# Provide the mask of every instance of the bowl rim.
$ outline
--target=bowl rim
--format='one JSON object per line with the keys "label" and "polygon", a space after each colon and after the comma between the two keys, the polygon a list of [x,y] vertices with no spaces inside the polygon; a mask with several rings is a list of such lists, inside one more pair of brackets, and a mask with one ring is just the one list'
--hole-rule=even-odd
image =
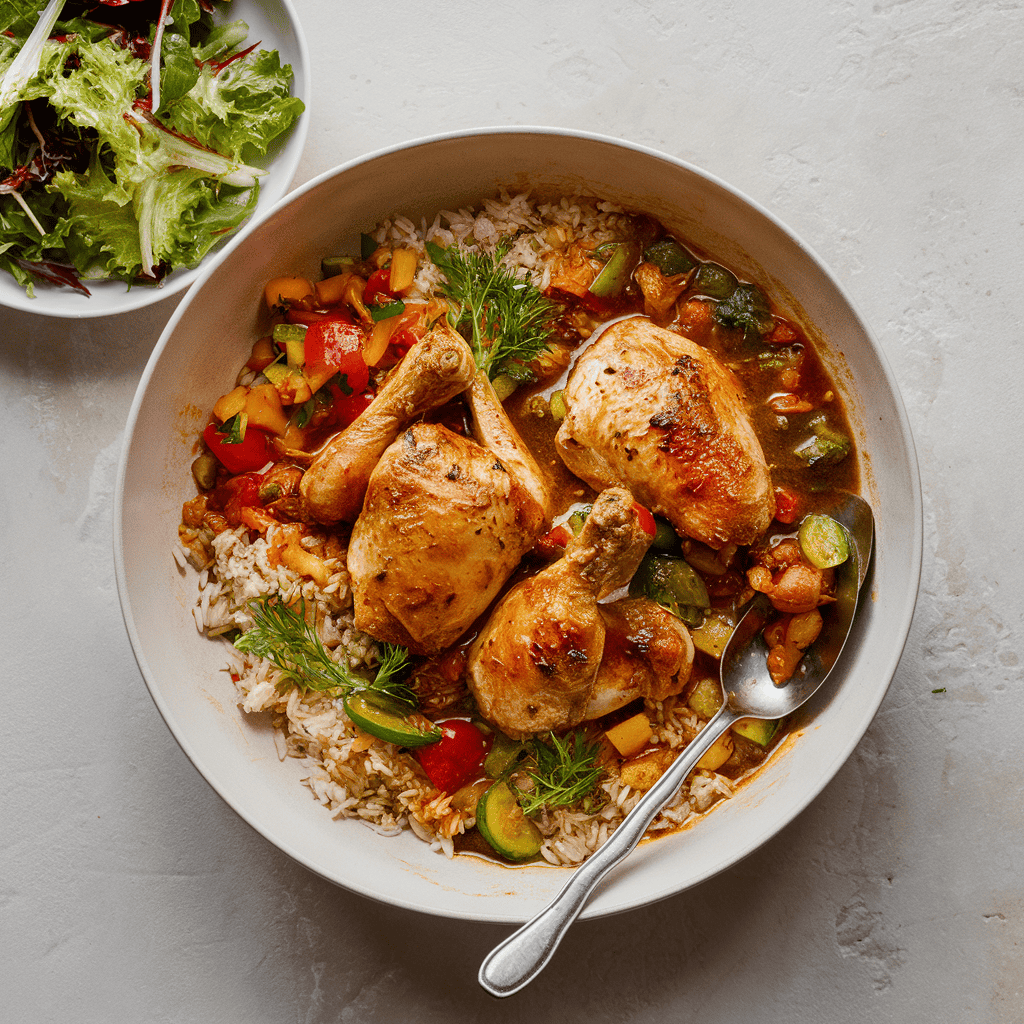
{"label": "bowl rim", "polygon": [[[123,286],[124,296],[117,308],[90,308],[86,298],[83,306],[51,309],[40,309],[40,296],[30,298],[11,276],[0,270],[5,286],[8,278],[15,286],[8,296],[6,287],[0,291],[0,309],[9,309],[42,317],[64,320],[86,320],[117,316],[135,312],[180,295],[200,280],[207,264],[228,247],[224,247],[206,256],[196,267],[179,270],[156,286],[144,285],[132,286],[125,282],[102,280],[86,284]],[[290,187],[296,176],[307,141],[309,129],[309,95],[311,56],[304,30],[292,0],[273,0],[284,12],[295,39],[296,55],[290,62],[292,67],[292,96],[302,99],[307,108],[282,140],[291,155],[286,179],[275,179],[281,186],[281,196],[263,210],[258,206],[232,237],[232,243],[264,220],[289,193]],[[267,0],[251,0],[254,7],[263,8]]]}
{"label": "bowl rim", "polygon": [[[782,821],[762,830],[744,835],[725,862],[690,877],[686,885],[652,893],[611,906],[588,904],[580,915],[582,919],[598,918],[652,904],[705,881],[742,860],[780,832],[814,801],[839,771],[863,737],[887,693],[907,643],[920,587],[923,553],[923,510],[919,462],[903,399],[882,347],[841,283],[818,256],[800,237],[757,201],[698,166],[654,149],[602,134],[547,126],[491,126],[434,134],[396,143],[353,158],[322,172],[279,200],[262,219],[265,224],[286,206],[351,169],[386,156],[425,145],[499,134],[564,136],[615,146],[668,162],[711,182],[767,219],[795,243],[829,281],[867,339],[895,404],[898,436],[909,467],[910,544],[909,567],[899,620],[892,631],[900,642],[892,642],[880,672],[887,682],[878,687],[844,742],[833,747],[831,759],[805,793],[787,807]],[[526,920],[527,914],[497,914],[484,908],[478,913],[425,905],[411,899],[366,891],[326,872],[280,835],[270,838],[204,768],[203,761],[178,725],[153,678],[133,618],[124,557],[125,484],[132,441],[149,385],[163,352],[202,286],[248,237],[240,233],[202,267],[202,271],[165,326],[140,379],[126,423],[114,494],[113,531],[115,574],[122,613],[136,659],[150,695],[183,752],[222,800],[259,834],[310,871],[350,891],[385,904],[454,919],[514,923]],[[871,575],[864,589],[870,590]]]}

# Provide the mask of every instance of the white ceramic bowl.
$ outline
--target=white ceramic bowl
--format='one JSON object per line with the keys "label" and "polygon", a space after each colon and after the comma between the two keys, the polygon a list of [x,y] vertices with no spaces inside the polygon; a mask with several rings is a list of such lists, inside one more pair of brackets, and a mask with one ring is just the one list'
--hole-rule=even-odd
{"label": "white ceramic bowl", "polygon": [[409,835],[384,839],[355,821],[334,821],[299,782],[296,766],[278,761],[268,728],[255,728],[236,707],[219,646],[198,636],[189,610],[196,590],[195,574],[180,573],[171,555],[182,501],[190,496],[191,445],[212,403],[233,379],[251,346],[263,282],[279,273],[316,273],[323,253],[357,251],[359,233],[393,212],[416,217],[472,204],[504,187],[570,194],[582,189],[649,213],[697,244],[752,275],[828,342],[825,357],[845,397],[862,451],[864,489],[877,517],[876,556],[855,630],[826,694],[814,701],[805,729],[759,775],[690,829],[644,844],[605,881],[583,914],[591,918],[640,906],[688,888],[737,862],[789,823],[833,777],[865,732],[892,678],[909,629],[919,581],[922,540],[922,509],[916,459],[904,409],[883,354],[841,288],[817,258],[767,211],[692,166],[639,147],[580,133],[523,128],[482,130],[417,141],[351,162],[311,181],[278,205],[264,221],[210,262],[171,320],[153,353],[130,414],[116,495],[115,548],[118,586],[130,639],[153,698],[182,748],[218,793],[250,824],[283,851],[330,881],[384,902],[440,915],[486,921],[521,922],[543,907],[566,878],[563,870],[542,866],[507,868],[465,855],[449,861]]}
{"label": "white ceramic bowl", "polygon": [[[122,281],[86,281],[90,293],[88,297],[69,287],[52,285],[37,280],[34,285],[35,296],[31,298],[9,274],[0,271],[0,305],[42,315],[65,318],[90,318],[118,314],[142,308],[182,292],[201,276],[212,255],[196,268],[174,271],[158,286],[135,285],[130,288]],[[218,22],[243,20],[249,27],[247,46],[259,41],[261,50],[278,50],[282,64],[290,64],[293,72],[292,95],[308,103],[309,56],[306,42],[291,0],[233,0],[215,12]],[[308,114],[304,113],[289,132],[274,141],[266,157],[256,162],[268,173],[261,179],[261,189],[254,215],[241,227],[240,233],[264,216],[287,192],[297,170],[307,136]]]}

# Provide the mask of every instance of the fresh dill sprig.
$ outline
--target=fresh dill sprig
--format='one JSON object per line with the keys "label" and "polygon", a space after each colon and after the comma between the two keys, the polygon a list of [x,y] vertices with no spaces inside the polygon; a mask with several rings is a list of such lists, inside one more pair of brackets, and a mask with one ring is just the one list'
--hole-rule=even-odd
{"label": "fresh dill sprig", "polygon": [[289,606],[276,595],[265,595],[254,599],[248,604],[254,625],[234,641],[234,645],[238,650],[267,659],[281,671],[285,678],[304,689],[327,693],[332,696],[344,696],[357,690],[372,689],[385,692],[398,699],[415,705],[415,697],[404,680],[404,672],[408,664],[408,652],[403,646],[387,643],[380,645],[380,661],[373,679],[369,680],[355,673],[345,664],[334,661],[314,629],[305,621],[305,602],[300,600],[296,606]]}
{"label": "fresh dill sprig", "polygon": [[467,330],[477,367],[493,379],[506,371],[521,380],[526,371],[526,365],[546,348],[557,309],[535,286],[500,263],[510,250],[507,243],[500,243],[492,254],[463,250],[454,245],[444,248],[428,241],[425,248],[431,259],[445,275],[446,282],[440,286],[455,308],[450,318],[456,329]]}
{"label": "fresh dill sprig", "polygon": [[605,772],[595,761],[600,748],[600,742],[587,743],[583,729],[577,729],[561,738],[550,732],[547,740],[535,739],[532,750],[537,766],[526,771],[535,786],[531,792],[520,791],[519,798],[525,814],[532,814],[544,807],[551,808],[579,803],[590,796]]}

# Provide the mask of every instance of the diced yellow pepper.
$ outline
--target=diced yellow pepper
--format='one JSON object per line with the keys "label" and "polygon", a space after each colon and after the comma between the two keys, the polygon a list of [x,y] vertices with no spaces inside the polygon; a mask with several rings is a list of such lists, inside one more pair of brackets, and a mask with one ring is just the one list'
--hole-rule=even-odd
{"label": "diced yellow pepper", "polygon": [[267,307],[272,311],[280,306],[310,298],[314,296],[314,289],[312,284],[309,280],[302,277],[292,275],[274,278],[267,282],[264,294]]}
{"label": "diced yellow pepper", "polygon": [[249,425],[263,428],[279,436],[284,434],[287,428],[288,422],[277,388],[270,382],[252,388],[246,397],[245,408]]}
{"label": "diced yellow pepper", "polygon": [[725,763],[732,755],[734,748],[731,732],[727,730],[715,742],[698,761],[696,767],[700,769],[715,771]]}
{"label": "diced yellow pepper", "polygon": [[638,791],[645,791],[651,788],[661,777],[675,758],[675,752],[667,749],[657,749],[644,754],[625,762],[620,768],[619,777],[622,783]]}
{"label": "diced yellow pepper", "polygon": [[213,414],[222,423],[226,421],[242,411],[245,407],[248,390],[245,386],[239,385],[230,392],[220,397],[214,405]]}
{"label": "diced yellow pepper", "polygon": [[395,249],[392,256],[389,279],[389,290],[394,294],[401,294],[410,288],[415,277],[417,257],[415,251],[408,249]]}
{"label": "diced yellow pepper", "polygon": [[375,366],[383,357],[392,338],[402,325],[403,320],[402,316],[392,316],[374,323],[372,331],[364,341],[363,350],[363,356],[367,366]]}
{"label": "diced yellow pepper", "polygon": [[245,366],[258,373],[274,362],[278,354],[270,337],[262,337],[254,343],[250,357]]}
{"label": "diced yellow pepper", "polygon": [[334,306],[340,304],[344,301],[349,282],[354,275],[350,272],[344,272],[316,283],[314,287],[315,295],[318,303],[323,306]]}
{"label": "diced yellow pepper", "polygon": [[652,733],[650,722],[644,712],[639,713],[605,731],[606,736],[622,757],[631,757],[639,753],[649,743]]}

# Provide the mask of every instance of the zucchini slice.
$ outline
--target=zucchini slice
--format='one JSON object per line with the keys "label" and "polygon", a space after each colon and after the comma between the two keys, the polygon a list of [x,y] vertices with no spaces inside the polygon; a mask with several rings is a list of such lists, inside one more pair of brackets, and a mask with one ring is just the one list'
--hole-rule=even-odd
{"label": "zucchini slice", "polygon": [[441,729],[407,704],[385,694],[368,690],[360,690],[343,698],[343,706],[350,719],[365,732],[391,743],[406,747],[421,747],[441,740]]}
{"label": "zucchini slice", "polygon": [[476,823],[480,832],[497,853],[512,861],[528,860],[538,854],[542,844],[542,836],[536,825],[526,816],[509,786],[503,782],[497,782],[486,791],[478,802]]}

